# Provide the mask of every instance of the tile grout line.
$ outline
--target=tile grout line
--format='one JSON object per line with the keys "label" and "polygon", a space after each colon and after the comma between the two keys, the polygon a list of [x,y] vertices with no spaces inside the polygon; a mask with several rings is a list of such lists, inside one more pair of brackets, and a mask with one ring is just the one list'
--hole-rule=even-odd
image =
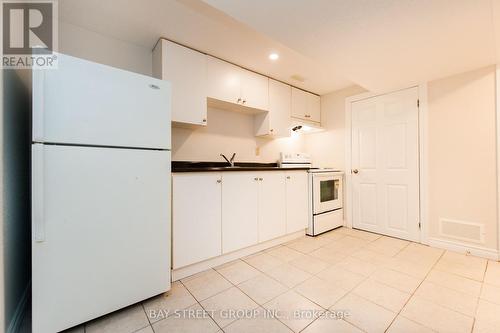
{"label": "tile grout line", "polygon": [[[447,251],[443,251],[439,257],[429,270],[425,276],[419,284],[415,289],[408,299],[398,312],[385,331],[386,332],[393,324],[397,317],[401,315],[401,313],[403,310],[414,296],[416,292],[418,289],[427,278],[430,273],[441,259]],[[418,322],[417,321],[418,324],[435,331],[435,330],[422,324]],[[415,321],[411,319],[404,316],[402,316],[406,319],[408,319],[414,322],[416,322]]]}
{"label": "tile grout line", "polygon": [[[306,296],[299,292],[295,290],[296,287],[310,279],[317,276],[320,273],[325,270],[334,266],[335,265],[325,262],[330,266],[326,268],[315,274],[310,273],[303,270],[293,265],[288,262],[283,263],[294,267],[311,275],[310,277],[291,288],[284,285],[288,290],[274,297],[270,300],[260,306],[265,309],[264,305],[289,292],[292,291],[302,297],[303,297],[314,304],[320,307],[322,310],[321,314],[302,329],[299,331],[301,332],[304,330],[317,320],[329,310],[324,308],[320,305]],[[307,256],[313,257],[309,254],[332,243],[336,241],[334,240],[329,242],[308,253],[305,253],[297,250],[286,245],[281,245]],[[283,285],[280,281],[277,280],[266,272],[262,271],[248,263],[250,265],[258,270],[268,277]],[[278,318],[274,318],[293,331],[295,331]],[[270,254],[265,251],[262,252],[268,254],[281,261],[281,259]],[[345,238],[345,234],[341,239]],[[242,289],[242,292],[246,294]],[[324,262],[323,260],[317,259]],[[251,298],[248,294],[247,296]],[[323,279],[320,280],[324,281]]]}
{"label": "tile grout line", "polygon": [[482,281],[480,290],[479,295],[477,299],[475,312],[474,314],[473,323],[471,331],[472,333],[474,330],[474,328],[476,324],[476,317],[478,313],[479,308],[479,304],[483,290],[485,282],[486,274],[488,270],[489,262],[491,261],[487,260],[486,263],[485,269],[483,275],[483,281]]}
{"label": "tile grout line", "polygon": [[[322,272],[333,267],[339,263],[334,264],[315,257],[310,254],[319,249],[324,248],[338,241],[343,239],[348,236],[350,237],[367,241],[366,243],[361,246],[356,250],[362,249],[371,250],[366,248],[366,246],[374,242],[382,237],[388,237],[386,236],[382,236],[372,240],[368,240],[364,238],[351,235],[343,234],[343,237],[338,239],[328,241],[314,250],[306,253],[297,250],[285,244],[278,246],[278,248],[283,246],[290,249],[294,251],[323,262],[329,266],[315,273],[311,273],[300,268],[290,263],[290,261],[285,261],[274,255],[269,253],[265,250],[257,252],[256,255],[260,252],[263,254],[267,254],[281,262],[277,267],[286,264],[302,271],[312,276],[292,287],[285,286],[287,290],[280,294],[275,296],[265,303],[261,305],[240,288],[240,285],[247,281],[251,280],[252,278],[239,282],[241,283],[236,284],[232,282],[225,278],[223,274],[218,271],[214,268],[213,269],[233,286],[234,286],[241,292],[248,297],[257,304],[259,308],[263,308],[264,304],[268,303],[286,293],[290,291],[293,291],[323,309],[322,313],[302,330],[306,329],[308,327],[326,313],[331,312],[330,308],[326,309],[314,301],[310,299],[306,296],[294,289],[301,284],[314,277],[316,277]],[[395,320],[401,313],[404,308],[413,297],[414,297],[417,290],[428,277],[431,271],[436,270],[436,266],[443,257],[446,252],[447,251],[443,251],[439,257],[429,269],[418,285],[413,292],[409,293],[410,296],[401,309],[398,311],[387,329],[389,329],[393,324]],[[237,262],[243,262],[251,267],[255,269],[266,277],[271,279],[282,285],[282,283],[273,277],[267,272],[262,270],[241,258],[237,258]],[[362,280],[352,288],[343,296],[335,303],[337,303],[344,299],[348,294],[353,293],[353,291],[356,287],[370,279],[370,276],[374,274],[372,271],[371,275],[365,276],[363,280]],[[396,253],[391,256],[386,256],[389,258],[395,258],[412,244],[415,242],[409,242],[401,248]],[[353,257],[353,251],[344,258],[339,261],[341,261],[347,258],[355,258],[361,261],[366,262],[370,262],[360,258]],[[414,276],[395,270],[398,273],[400,273],[410,277],[415,278]],[[376,271],[383,267],[386,264],[382,264],[375,270]],[[193,295],[195,299],[202,308],[200,301]],[[221,293],[227,290],[226,289],[216,294],[211,296],[212,297]],[[450,310],[461,314],[463,313],[447,308]],[[403,317],[409,320],[415,322],[414,320]],[[358,296],[364,299],[364,297],[356,294]],[[367,301],[372,302],[371,300],[366,299]],[[384,255],[383,253],[379,253],[380,255]],[[354,324],[348,323],[356,327]],[[191,293],[187,287],[186,288],[191,294]],[[287,324],[282,323],[287,327]],[[380,306],[384,309],[386,307]],[[483,281],[484,279],[484,273],[483,274]],[[184,283],[180,282],[185,286]],[[219,328],[220,326],[216,323]],[[232,323],[227,326],[234,324]],[[372,251],[377,253],[377,251]],[[358,274],[360,273],[352,272]],[[484,285],[482,283],[481,287]],[[389,308],[388,310],[392,312]],[[353,272],[348,270],[346,271]],[[463,276],[457,275],[461,277]],[[422,278],[418,278],[419,280]],[[377,303],[373,303],[377,305]],[[487,271],[487,264],[486,269]]]}
{"label": "tile grout line", "polygon": [[[179,281],[194,299],[197,301],[197,305],[198,305],[202,308],[204,312],[208,314],[209,317],[215,324],[219,329],[220,331],[224,332],[222,327],[217,323],[203,306],[199,300],[192,294],[188,287],[184,285],[184,284],[180,279]],[[196,304],[192,304],[194,305],[188,306],[191,307]],[[223,292],[223,291],[219,293],[217,294],[219,294]],[[230,288],[224,290],[224,291],[229,289]],[[212,269],[212,270],[216,271],[213,269]],[[211,297],[206,298],[207,299]],[[163,320],[167,318],[162,319]],[[213,296],[215,296],[214,294]]]}
{"label": "tile grout line", "polygon": [[[370,276],[362,276],[365,278],[362,280],[352,288],[350,289],[341,297],[330,307],[325,311],[322,315],[328,312],[332,313],[331,308],[333,307],[349,295],[355,289],[370,278]],[[382,236],[372,240],[369,240],[353,236],[352,237],[369,241],[364,245],[359,248],[363,249],[367,245],[374,242],[378,239],[382,237]],[[363,332],[367,332],[360,327],[359,327],[347,320],[341,319],[342,320],[358,329]],[[307,325],[301,332],[311,325],[321,317],[320,316]],[[341,261],[347,258],[354,258],[356,257],[352,257],[352,254],[348,254]],[[378,305],[367,299],[358,295],[355,296],[360,297],[373,304]],[[360,275],[363,275],[358,273],[350,271],[346,269],[346,271]],[[319,277],[317,277],[323,281],[328,282]],[[337,263],[328,268],[330,268],[338,264]],[[358,260],[365,261],[361,259],[357,258]],[[320,273],[322,272],[318,272],[315,276]],[[302,296],[307,297],[301,294]],[[407,244],[405,247],[409,245]],[[351,235],[346,235],[349,236]],[[377,251],[372,251],[375,252]]]}
{"label": "tile grout line", "polygon": [[[327,309],[323,308],[323,307],[299,292],[295,290],[296,287],[306,281],[312,278],[312,277],[316,277],[328,283],[328,282],[316,276],[322,272],[338,264],[339,263],[333,264],[329,263],[322,260],[318,258],[315,258],[326,263],[330,266],[314,274],[309,273],[313,276],[298,284],[292,288],[289,288],[289,292],[291,290],[297,293],[311,302],[317,305],[324,310],[320,316],[319,316],[301,330],[301,332],[311,325],[327,312],[331,312],[331,307]],[[365,249],[367,245],[374,242],[384,236],[383,235],[371,240],[360,237],[358,237],[345,233],[343,237],[336,240],[333,240],[327,243],[308,253],[304,253],[293,248],[289,247],[289,248],[296,251],[308,256],[313,257],[309,254],[321,248],[324,248],[338,240],[344,239],[347,236],[357,239],[368,241],[357,249]],[[332,306],[333,307],[348,295],[353,292],[354,289],[366,281],[370,278],[369,274],[368,276],[364,276],[364,279],[362,280],[352,288],[344,295],[335,302]],[[401,248],[396,253],[391,256],[387,256],[390,258],[394,258],[401,252],[409,246],[413,242],[409,242]],[[352,253],[348,254],[344,258],[339,261],[341,261],[347,258],[354,258],[364,262],[368,262],[366,260],[360,259],[352,256]],[[349,321],[345,321],[349,324],[359,329],[364,332],[365,331]],[[379,305],[361,296],[357,295],[357,296],[362,298],[376,305]],[[356,272],[349,271],[351,270],[346,269],[346,271],[357,274],[362,276],[363,275]],[[384,256],[386,255],[382,253],[378,253],[377,251],[371,251]],[[262,272],[267,276],[268,276],[266,272]],[[394,313],[391,309],[390,311]],[[389,328],[392,323],[389,325]],[[276,296],[276,298],[280,296]],[[398,314],[396,314],[396,318]],[[410,296],[411,299],[411,293]],[[381,307],[384,308],[386,307]]]}
{"label": "tile grout line", "polygon": [[[279,281],[265,272],[264,271],[260,271],[257,267],[252,266],[264,275],[269,278],[284,286],[287,290],[272,298],[263,304],[261,305],[249,295],[239,288],[239,285],[235,285],[239,290],[250,298],[265,310],[267,310],[264,306],[264,305],[289,292],[292,291],[296,293],[317,305],[321,307],[319,308],[325,309],[319,305],[303,295],[294,290],[294,288],[313,277],[315,276],[313,276],[303,281],[291,288],[290,288]],[[273,318],[277,320],[288,328],[293,332],[294,330],[281,320],[280,319],[273,316]],[[241,284],[245,282],[250,280],[250,279],[240,283]],[[249,264],[251,267],[251,263],[246,263]],[[290,264],[291,266],[296,267],[294,266]],[[312,321],[318,320],[316,319]]]}

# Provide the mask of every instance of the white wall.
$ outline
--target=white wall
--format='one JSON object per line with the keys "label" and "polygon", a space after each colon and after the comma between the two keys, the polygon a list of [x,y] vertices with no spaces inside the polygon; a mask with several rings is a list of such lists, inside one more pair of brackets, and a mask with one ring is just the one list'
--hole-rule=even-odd
{"label": "white wall", "polygon": [[142,74],[151,75],[152,71],[152,50],[154,45],[149,49],[110,37],[105,36],[85,29],[62,21],[59,21],[59,52],[104,64]]}
{"label": "white wall", "polygon": [[[300,152],[304,151],[304,140],[301,136],[289,138],[273,139],[274,140],[258,138],[254,137],[253,120],[253,116],[235,112],[213,109],[208,109],[208,124],[205,128],[195,129],[173,128],[172,133],[172,159],[178,161],[187,161],[191,160],[198,161],[225,161],[219,156],[220,152],[226,155],[236,152],[236,161],[247,161],[276,162],[279,158],[280,151],[293,152]],[[261,151],[257,156],[256,152],[257,150]]]}
{"label": "white wall", "polygon": [[350,96],[356,95],[365,92],[364,88],[357,86],[350,87],[321,96],[321,117],[322,125],[326,131],[313,134],[305,135],[305,150],[312,155],[314,167],[332,167],[344,170],[345,166],[345,99]]}
{"label": "white wall", "polygon": [[485,238],[484,243],[464,242],[473,246],[484,247],[493,251],[497,249],[497,221],[496,162],[495,67],[492,66],[431,82],[428,86],[429,112],[428,118],[429,148],[428,160],[429,164],[429,236],[434,238],[454,241],[454,239],[442,234],[439,229],[439,219],[449,219],[478,224],[484,226]]}

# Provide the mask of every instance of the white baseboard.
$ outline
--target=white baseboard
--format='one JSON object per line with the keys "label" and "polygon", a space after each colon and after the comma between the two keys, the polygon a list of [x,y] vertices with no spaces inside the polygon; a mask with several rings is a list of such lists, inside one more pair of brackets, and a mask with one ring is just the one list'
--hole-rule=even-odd
{"label": "white baseboard", "polygon": [[31,285],[31,280],[26,287],[19,302],[18,303],[16,309],[8,327],[5,333],[18,333],[21,325],[27,313],[28,307],[28,300],[30,287]]}
{"label": "white baseboard", "polygon": [[492,249],[479,246],[476,246],[455,241],[446,240],[428,237],[426,240],[427,245],[448,250],[461,253],[468,254],[496,261],[500,260],[499,259],[499,251],[496,249]]}
{"label": "white baseboard", "polygon": [[264,250],[287,242],[305,235],[305,230],[297,232],[255,245],[210,259],[187,266],[172,270],[172,281],[176,281],[181,279],[203,271],[226,263]]}

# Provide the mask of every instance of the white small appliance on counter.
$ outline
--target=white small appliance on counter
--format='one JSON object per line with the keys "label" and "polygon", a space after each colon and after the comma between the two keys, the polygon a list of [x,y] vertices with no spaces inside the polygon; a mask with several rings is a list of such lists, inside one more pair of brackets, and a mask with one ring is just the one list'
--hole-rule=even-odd
{"label": "white small appliance on counter", "polygon": [[285,153],[281,152],[280,155],[279,165],[283,168],[291,168],[302,167],[311,168],[312,166],[312,161],[310,155],[305,153]]}
{"label": "white small appliance on counter", "polygon": [[32,192],[32,333],[52,333],[61,331],[164,292],[170,289],[171,246],[170,197],[171,164],[170,123],[171,88],[169,82],[58,54],[58,69],[33,69]]}
{"label": "white small appliance on counter", "polygon": [[344,173],[342,171],[330,168],[312,168],[312,160],[309,154],[303,153],[281,153],[279,162],[281,167],[287,168],[302,167],[309,167],[309,186],[308,190],[309,194],[309,219],[308,228],[306,234],[310,236],[315,236],[339,227],[343,226],[343,177]]}

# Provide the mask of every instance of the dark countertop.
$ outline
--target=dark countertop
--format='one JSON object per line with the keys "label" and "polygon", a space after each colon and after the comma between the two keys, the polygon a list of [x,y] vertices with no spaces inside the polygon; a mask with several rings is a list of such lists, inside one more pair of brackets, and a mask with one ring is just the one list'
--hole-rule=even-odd
{"label": "dark countertop", "polygon": [[218,171],[216,172],[225,171],[266,171],[287,170],[291,171],[296,170],[309,170],[309,167],[285,168],[279,167],[278,163],[260,163],[240,162],[236,162],[234,167],[229,166],[228,162],[204,162],[182,161],[172,161],[172,172],[203,172]]}

